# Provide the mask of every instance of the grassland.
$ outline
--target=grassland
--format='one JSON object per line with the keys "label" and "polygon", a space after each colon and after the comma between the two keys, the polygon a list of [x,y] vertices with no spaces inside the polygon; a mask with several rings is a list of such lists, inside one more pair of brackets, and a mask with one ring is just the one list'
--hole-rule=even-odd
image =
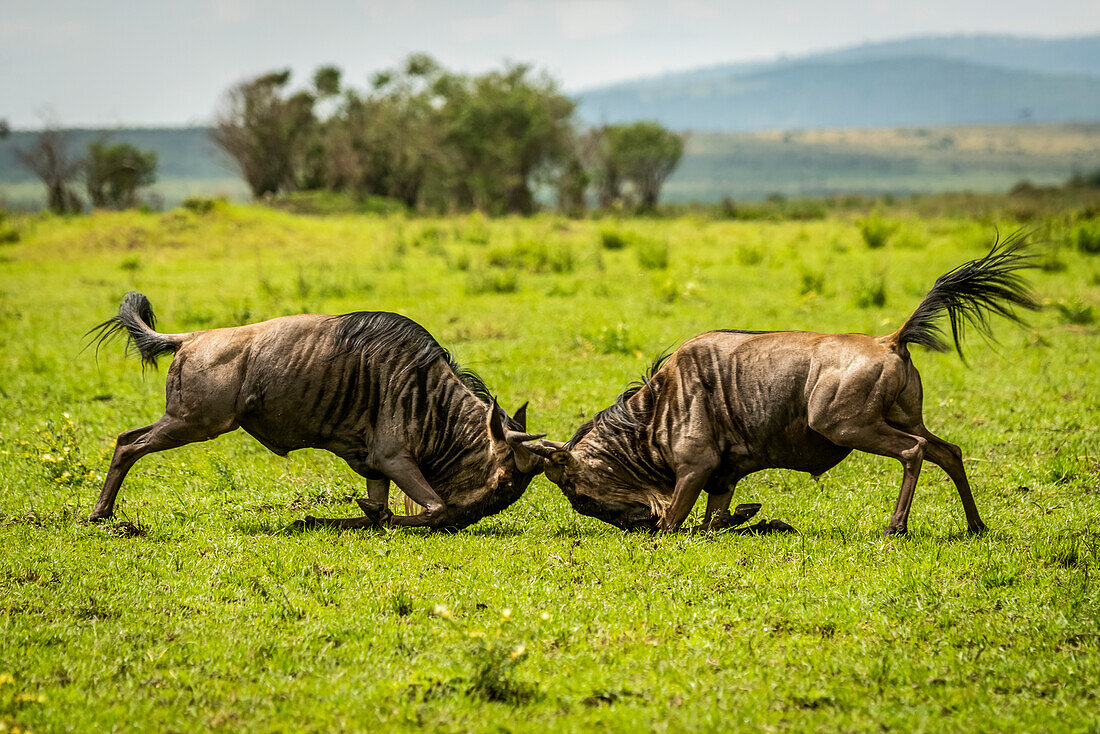
{"label": "grassland", "polygon": [[0,676],[0,720],[7,729],[98,731],[575,730],[1095,731],[1100,725],[1100,457],[1098,453],[1100,258],[1060,245],[1072,230],[1064,218],[1044,224],[1046,268],[1031,276],[1048,307],[1024,329],[998,323],[999,347],[970,340],[967,367],[954,356],[919,351],[927,424],[962,447],[988,534],[969,537],[954,489],[936,467],[925,467],[906,538],[881,538],[901,478],[897,463],[856,454],[817,482],[790,472],[764,472],[742,482],[737,495],[801,529],[801,536],[633,536],[576,515],[556,489],[541,477],[515,506],[460,533],[288,531],[303,514],[352,515],[363,483],[334,457],[306,450],[280,460],[240,433],[142,459],[119,495],[124,525],[85,525],[117,433],[161,415],[164,371],[145,373],[116,346],[81,354],[82,333],[114,312],[125,290],[147,293],[166,332],[233,325],[291,313],[387,309],[413,316],[483,376],[509,410],[529,399],[531,427],[563,440],[668,346],[715,326],[883,333],[895,329],[941,272],[984,252],[998,223],[907,218],[888,221],[885,246],[868,249],[857,221],[837,218],[814,222],[600,221],[307,217],[220,204],[204,215],[185,210],[16,220],[21,241],[0,248]]}

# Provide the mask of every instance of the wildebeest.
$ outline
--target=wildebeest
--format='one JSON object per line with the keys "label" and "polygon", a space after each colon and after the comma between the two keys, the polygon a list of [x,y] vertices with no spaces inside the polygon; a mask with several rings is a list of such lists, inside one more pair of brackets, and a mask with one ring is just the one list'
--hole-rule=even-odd
{"label": "wildebeest", "polygon": [[1014,307],[1039,308],[1019,272],[1033,265],[1019,236],[994,245],[989,254],[942,275],[900,329],[887,336],[780,331],[715,330],[690,339],[669,356],[658,359],[642,382],[622,393],[614,404],[580,427],[567,444],[541,440],[533,449],[546,460],[546,476],[563,490],[575,510],[625,529],[679,530],[703,490],[709,495],[702,529],[730,526],[728,508],[736,483],[747,474],[768,468],[785,468],[821,475],[856,449],[897,459],[905,469],[900,492],[886,534],[904,533],[922,462],[927,459],[944,469],[956,485],[971,532],[983,530],[958,447],[930,433],[922,419],[922,384],[906,345],[918,344],[943,352],[949,347],[936,320],[948,316],[955,348],[961,356],[960,336],[967,322],[988,336],[991,312],[1019,321]]}
{"label": "wildebeest", "polygon": [[[155,423],[120,434],[99,500],[89,520],[110,518],[119,489],[128,471],[141,456],[218,436],[241,427],[278,456],[300,448],[322,448],[336,454],[367,481],[367,500],[358,500],[364,517],[332,519],[305,518],[307,522],[347,528],[388,524],[461,529],[514,503],[541,469],[541,461],[521,443],[545,435],[526,433],[526,404],[510,419],[477,375],[461,368],[423,327],[402,315],[385,312],[288,316],[250,325],[177,334],[158,334],[151,305],[142,293],[128,292],[117,315],[90,331],[96,346],[124,330],[145,364],[154,364],[159,355],[176,354],[167,374],[166,413]],[[388,510],[389,480],[423,508],[417,515],[393,516]]]}

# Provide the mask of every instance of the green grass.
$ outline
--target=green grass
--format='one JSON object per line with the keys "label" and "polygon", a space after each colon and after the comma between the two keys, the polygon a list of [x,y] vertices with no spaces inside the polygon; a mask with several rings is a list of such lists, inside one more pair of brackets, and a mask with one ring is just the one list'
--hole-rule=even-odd
{"label": "green grass", "polygon": [[[753,475],[738,486],[738,500],[763,502],[762,516],[786,519],[804,534],[778,537],[628,535],[577,514],[543,477],[510,509],[459,533],[288,531],[304,514],[354,515],[363,483],[333,456],[304,450],[281,460],[242,433],[144,458],[120,493],[120,525],[85,525],[117,433],[161,415],[165,369],[145,372],[116,345],[81,353],[82,333],[114,312],[125,290],[148,294],[165,332],[238,324],[291,313],[386,309],[413,316],[484,378],[509,410],[530,399],[529,426],[561,441],[642,372],[656,353],[710,327],[892,332],[941,273],[984,252],[994,223],[908,218],[880,249],[866,248],[856,219],[786,223],[622,220],[630,245],[608,250],[600,221],[311,217],[219,204],[210,211],[18,219],[20,241],[0,247],[0,685],[0,722],[37,731],[474,730],[1094,730],[1099,726],[1100,634],[1100,461],[1097,438],[1100,348],[1096,326],[1044,310],[1024,329],[997,322],[1000,347],[969,340],[969,369],[953,356],[913,350],[924,381],[926,421],[932,430],[962,446],[988,534],[969,538],[955,490],[934,465],[923,469],[907,539],[881,538],[902,476],[896,461],[856,454],[819,480],[780,470]],[[1066,267],[1031,275],[1040,298],[1082,310],[1100,305],[1100,258],[1068,246],[1058,255]],[[660,270],[643,266],[636,242],[667,243]]]}

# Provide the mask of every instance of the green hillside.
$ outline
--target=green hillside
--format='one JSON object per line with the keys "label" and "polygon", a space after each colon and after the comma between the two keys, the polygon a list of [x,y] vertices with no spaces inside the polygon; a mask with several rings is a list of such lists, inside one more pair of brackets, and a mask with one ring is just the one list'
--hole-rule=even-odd
{"label": "green hillside", "polygon": [[840,193],[891,194],[930,193],[953,191],[1003,192],[1024,179],[1040,186],[1062,184],[1073,172],[1100,169],[1100,124],[1074,125],[953,127],[863,130],[833,130],[762,133],[693,133],[688,136],[685,155],[678,169],[665,188],[665,202],[716,201],[725,196],[755,201],[775,192],[790,196],[820,196]]}

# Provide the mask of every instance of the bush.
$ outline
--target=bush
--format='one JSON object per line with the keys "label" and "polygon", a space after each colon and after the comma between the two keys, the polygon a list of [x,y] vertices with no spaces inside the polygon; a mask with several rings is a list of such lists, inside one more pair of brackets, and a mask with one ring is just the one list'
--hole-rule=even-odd
{"label": "bush", "polygon": [[20,233],[10,221],[8,215],[0,209],[0,244],[8,244],[20,241]]}
{"label": "bush", "polygon": [[588,335],[587,339],[596,350],[603,354],[632,354],[639,350],[626,325],[623,322],[614,325],[604,326],[596,333]]}
{"label": "bush", "polygon": [[295,214],[323,216],[327,215],[364,214],[388,215],[406,212],[406,207],[399,201],[378,196],[356,197],[342,192],[319,190],[287,192],[271,200],[271,207]]}
{"label": "bush", "polygon": [[869,281],[864,281],[857,290],[856,299],[856,305],[861,308],[882,307],[886,304],[886,288],[885,279],[882,275]]}
{"label": "bush", "polygon": [[1092,255],[1100,254],[1100,221],[1095,220],[1079,222],[1074,229],[1071,236],[1074,243],[1079,251],[1085,254]]}
{"label": "bush", "polygon": [[1059,313],[1059,319],[1063,324],[1078,325],[1087,325],[1095,323],[1095,314],[1092,306],[1086,304],[1078,298],[1071,301],[1061,301],[1054,304]]}
{"label": "bush", "polygon": [[824,272],[819,271],[802,271],[801,278],[802,283],[800,291],[800,295],[816,294],[820,295],[824,292],[825,278]]}
{"label": "bush", "polygon": [[648,239],[638,240],[636,247],[636,254],[639,265],[643,268],[649,270],[662,270],[667,269],[669,262],[669,247],[667,242]]}
{"label": "bush", "polygon": [[467,279],[466,288],[467,294],[474,295],[489,293],[513,293],[519,291],[519,280],[518,273],[514,270],[489,269],[470,272]]}
{"label": "bush", "polygon": [[624,233],[615,230],[605,229],[600,231],[600,241],[603,248],[610,250],[617,250],[624,249],[629,242],[629,236]]}
{"label": "bush", "polygon": [[863,219],[858,225],[863,238],[869,249],[878,249],[884,247],[889,239],[897,228],[897,225],[886,221],[876,216]]}
{"label": "bush", "polygon": [[487,254],[487,262],[491,267],[521,269],[534,273],[568,273],[574,270],[576,263],[572,249],[568,245],[560,244],[552,246],[542,242],[526,241],[514,245],[510,248],[500,247],[491,248]]}
{"label": "bush", "polygon": [[195,196],[188,196],[183,201],[181,205],[183,208],[200,215],[209,213],[225,201],[224,199]]}
{"label": "bush", "polygon": [[764,256],[764,252],[762,248],[758,246],[747,246],[743,245],[738,247],[736,255],[739,263],[746,266],[754,266],[760,264],[763,260]]}

